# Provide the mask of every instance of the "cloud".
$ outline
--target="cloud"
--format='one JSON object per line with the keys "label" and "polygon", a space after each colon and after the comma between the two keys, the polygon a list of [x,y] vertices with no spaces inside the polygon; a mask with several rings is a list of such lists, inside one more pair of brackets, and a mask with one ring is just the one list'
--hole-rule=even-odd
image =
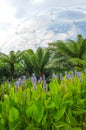
{"label": "cloud", "polygon": [[[10,14],[8,17],[8,19],[4,17],[4,21],[6,20],[6,22],[1,21],[0,24],[1,29],[0,32],[0,37],[3,41],[4,38],[4,42],[1,44],[0,45],[1,46],[3,51],[7,52],[13,49],[13,50],[17,50],[19,49],[21,50],[29,48],[33,48],[39,46],[46,47],[48,42],[50,42],[59,39],[63,40],[69,37],[74,37],[74,35],[76,35],[74,28],[70,28],[68,32],[64,31],[66,27],[65,27],[63,31],[62,25],[66,23],[67,23],[67,27],[69,26],[68,24],[72,24],[73,20],[75,19],[76,22],[80,22],[82,21],[86,22],[86,0],[77,0],[71,0],[73,1],[67,0],[5,0],[8,6],[5,6],[6,7],[8,8],[8,12],[7,14]],[[9,33],[5,31],[8,27],[9,29],[12,24],[16,23],[16,26],[12,29],[9,30]],[[69,13],[68,15],[69,11],[72,15],[73,10],[75,12],[77,12],[76,16],[73,15],[73,19],[71,19],[71,15]],[[13,7],[13,11],[11,13],[11,10]],[[54,29],[54,27],[56,29],[56,33]],[[52,30],[51,28],[48,28],[52,26]],[[54,23],[54,26],[51,25]],[[4,14],[6,14],[5,10]],[[53,13],[55,14],[57,15],[53,15]],[[13,21],[17,21],[17,23],[15,22]],[[12,22],[11,19],[11,17],[12,18]],[[57,25],[55,24],[56,22],[57,24]],[[1,19],[3,18],[2,16]],[[4,7],[4,3],[3,6]],[[3,9],[4,12],[4,8]],[[65,12],[65,16],[64,14]],[[64,19],[63,17],[64,15]]]}
{"label": "cloud", "polygon": [[86,3],[86,0],[83,0],[83,3],[82,0],[71,0],[73,1],[67,0],[7,0],[8,4],[9,4],[14,7],[16,8],[16,12],[15,14],[16,18],[30,17],[31,16],[36,13],[38,13],[44,10],[46,10],[50,8],[56,7],[59,8],[57,7],[69,8],[73,6],[82,6],[84,5],[85,7]]}
{"label": "cloud", "polygon": [[31,16],[35,13],[36,13],[39,8],[40,11],[42,6],[40,6],[41,3],[40,2],[38,3],[39,2],[35,3],[37,2],[33,3],[34,0],[7,0],[8,4],[10,4],[12,6],[16,8],[16,15],[15,13],[16,18],[22,18],[23,16],[23,18]]}
{"label": "cloud", "polygon": [[0,30],[6,30],[12,25],[10,23],[4,22],[0,22]]}

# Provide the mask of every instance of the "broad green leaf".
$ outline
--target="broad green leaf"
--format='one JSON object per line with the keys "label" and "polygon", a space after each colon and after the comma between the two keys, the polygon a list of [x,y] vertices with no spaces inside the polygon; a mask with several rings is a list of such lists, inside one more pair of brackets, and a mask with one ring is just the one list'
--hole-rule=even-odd
{"label": "broad green leaf", "polygon": [[14,97],[14,88],[12,88],[14,87],[10,88],[10,92],[9,95],[12,100]]}
{"label": "broad green leaf", "polygon": [[75,117],[74,117],[71,109],[69,109],[68,114],[68,115],[70,122],[71,126],[75,127],[77,125],[77,121]]}
{"label": "broad green leaf", "polygon": [[56,121],[60,120],[62,116],[63,116],[65,112],[65,108],[63,108],[59,110],[54,117]]}
{"label": "broad green leaf", "polygon": [[9,121],[12,122],[18,119],[19,117],[19,111],[14,107],[12,107],[9,112]]}
{"label": "broad green leaf", "polygon": [[47,116],[49,115],[45,114],[43,117],[42,124],[44,127],[47,123],[47,119],[48,117]]}
{"label": "broad green leaf", "polygon": [[58,108],[59,108],[62,102],[61,101],[61,94],[59,93],[58,92],[55,96],[54,101],[57,109]]}
{"label": "broad green leaf", "polygon": [[45,107],[51,109],[49,108],[54,109],[55,107],[55,103],[51,100],[50,96],[46,101],[45,99]]}
{"label": "broad green leaf", "polygon": [[2,116],[1,121],[1,123],[2,125],[6,125],[5,117],[4,119]]}
{"label": "broad green leaf", "polygon": [[35,121],[40,122],[43,116],[44,110],[44,108],[40,100],[39,100],[35,103],[31,105],[33,106],[28,107],[28,110],[27,108],[26,113],[28,117],[33,117],[31,118],[35,119]]}
{"label": "broad green leaf", "polygon": [[40,122],[43,116],[44,108],[42,105],[41,101],[39,100],[35,103],[37,104],[34,104],[33,114],[33,118],[38,122]]}
{"label": "broad green leaf", "polygon": [[29,117],[32,117],[33,107],[34,106],[29,106],[31,107],[28,107],[26,111],[26,115]]}
{"label": "broad green leaf", "polygon": [[4,95],[4,102],[2,104],[2,112],[4,115],[8,115],[10,107],[10,99],[8,95]]}
{"label": "broad green leaf", "polygon": [[17,130],[17,129],[20,125],[20,124],[19,120],[16,120],[12,122],[9,121],[9,130]]}

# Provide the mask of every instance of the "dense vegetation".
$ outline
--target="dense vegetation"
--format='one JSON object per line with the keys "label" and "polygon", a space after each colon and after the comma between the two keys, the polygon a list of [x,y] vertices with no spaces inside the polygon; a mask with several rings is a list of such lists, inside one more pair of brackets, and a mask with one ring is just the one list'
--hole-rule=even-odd
{"label": "dense vegetation", "polygon": [[75,41],[71,40],[63,41],[57,41],[53,43],[50,43],[48,48],[41,48],[39,47],[35,53],[32,49],[21,51],[16,52],[12,51],[11,50],[9,54],[0,53],[0,81],[7,80],[7,79],[10,80],[18,78],[16,77],[20,77],[23,75],[31,76],[33,72],[37,75],[37,77],[42,75],[44,73],[48,78],[50,74],[54,72],[56,73],[59,72],[63,73],[66,71],[75,70],[73,69],[82,70],[86,67],[86,39],[84,38],[80,35],[78,35],[76,40]]}
{"label": "dense vegetation", "polygon": [[73,40],[61,41],[60,40],[53,43],[49,43],[48,48],[38,48],[35,52],[31,49],[16,52],[12,51],[8,54],[0,53],[0,109],[0,130],[56,130],[86,130],[86,68],[86,39],[79,34],[74,42]]}
{"label": "dense vegetation", "polygon": [[10,87],[8,83],[6,83],[2,84],[1,88],[1,92],[3,97],[0,102],[0,130],[50,130],[86,130],[86,71],[85,69],[85,73],[75,72],[67,75],[63,77],[61,81],[54,76],[52,80],[49,84],[44,84],[45,78],[38,83],[37,80],[33,81],[33,87],[30,80],[28,80],[22,83],[21,86],[15,86],[15,84],[14,83],[10,83]]}

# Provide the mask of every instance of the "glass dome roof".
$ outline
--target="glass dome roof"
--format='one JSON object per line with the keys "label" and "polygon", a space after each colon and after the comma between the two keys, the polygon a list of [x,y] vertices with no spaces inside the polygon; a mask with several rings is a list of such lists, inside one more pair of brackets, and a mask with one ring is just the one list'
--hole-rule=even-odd
{"label": "glass dome roof", "polygon": [[58,40],[65,40],[70,38],[71,39],[75,39],[77,35],[77,34],[81,34],[84,36],[86,36],[86,26],[85,28],[86,22],[86,12],[82,12],[82,8],[77,7],[75,8],[76,7],[69,9],[58,8],[54,8],[36,15],[31,18],[27,18],[25,19],[17,25],[16,30],[14,33],[9,36],[7,41],[5,43],[1,50],[7,52],[11,50],[17,51],[18,50],[22,50],[31,48],[35,50],[38,47],[47,47],[49,42],[55,41]]}

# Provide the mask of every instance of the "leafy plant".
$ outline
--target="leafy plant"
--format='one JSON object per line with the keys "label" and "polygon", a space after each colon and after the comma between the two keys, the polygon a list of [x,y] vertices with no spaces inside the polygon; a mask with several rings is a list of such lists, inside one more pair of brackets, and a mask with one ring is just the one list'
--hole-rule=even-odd
{"label": "leafy plant", "polygon": [[26,130],[30,129],[35,130],[79,130],[85,130],[86,128],[86,77],[84,73],[82,73],[80,78],[75,75],[69,79],[65,76],[60,83],[57,79],[53,79],[48,85],[47,83],[49,90],[47,91],[46,92],[42,86],[42,83],[38,84],[37,82],[37,88],[35,91],[32,85],[30,88],[29,86],[24,89],[21,87],[18,88],[18,91],[15,92],[13,86],[10,87],[9,92],[4,94],[4,100],[1,100],[0,103],[0,129],[3,130]]}

